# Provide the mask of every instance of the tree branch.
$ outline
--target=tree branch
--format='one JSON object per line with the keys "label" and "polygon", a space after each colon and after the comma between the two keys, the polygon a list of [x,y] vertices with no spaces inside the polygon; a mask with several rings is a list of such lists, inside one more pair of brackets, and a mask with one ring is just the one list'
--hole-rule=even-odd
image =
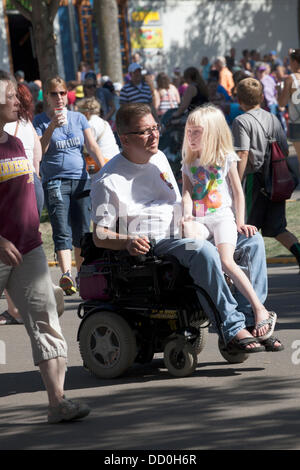
{"label": "tree branch", "polygon": [[23,16],[28,20],[31,22],[32,22],[32,13],[23,6],[19,0],[11,0],[11,2],[16,8],[20,13]]}

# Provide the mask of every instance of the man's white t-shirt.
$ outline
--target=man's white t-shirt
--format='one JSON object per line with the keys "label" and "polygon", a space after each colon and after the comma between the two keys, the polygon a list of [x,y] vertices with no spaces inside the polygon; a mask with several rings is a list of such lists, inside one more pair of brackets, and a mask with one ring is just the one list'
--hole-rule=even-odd
{"label": "man's white t-shirt", "polygon": [[[128,160],[120,153],[106,164],[93,180],[91,193],[92,205],[92,221],[99,226],[106,227],[115,232],[132,235],[146,235],[150,239],[159,240],[177,235],[181,213],[181,196],[174,176],[166,156],[159,150],[146,164],[137,164]],[[117,220],[119,224],[117,229]]]}

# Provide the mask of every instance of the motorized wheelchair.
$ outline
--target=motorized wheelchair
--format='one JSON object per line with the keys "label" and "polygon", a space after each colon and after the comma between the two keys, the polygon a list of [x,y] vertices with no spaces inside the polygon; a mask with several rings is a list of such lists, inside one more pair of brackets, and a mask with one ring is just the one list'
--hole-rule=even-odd
{"label": "motorized wheelchair", "polygon": [[82,245],[82,254],[84,261],[79,272],[80,295],[84,301],[78,306],[78,315],[81,320],[77,338],[84,365],[90,372],[100,378],[113,378],[124,374],[135,362],[140,363],[150,362],[155,354],[163,352],[165,366],[172,376],[183,377],[192,374],[197,365],[197,357],[204,348],[207,338],[209,322],[197,295],[197,290],[201,291],[213,310],[220,335],[219,348],[222,355],[229,363],[243,363],[249,355],[243,352],[233,353],[228,351],[222,338],[222,326],[218,311],[205,291],[194,284],[186,268],[182,267],[174,257],[155,257],[152,248],[147,256],[137,257],[130,256],[128,252],[96,248],[93,243],[91,234],[85,234]]}

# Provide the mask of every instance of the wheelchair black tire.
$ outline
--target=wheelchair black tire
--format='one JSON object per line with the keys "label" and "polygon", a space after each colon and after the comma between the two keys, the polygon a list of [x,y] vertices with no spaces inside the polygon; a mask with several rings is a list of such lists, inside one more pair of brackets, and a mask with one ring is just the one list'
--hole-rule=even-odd
{"label": "wheelchair black tire", "polygon": [[208,329],[207,327],[203,327],[199,326],[203,323],[199,322],[193,321],[189,325],[199,330],[199,336],[193,345],[195,353],[198,355],[202,352],[206,344],[208,336]]}
{"label": "wheelchair black tire", "polygon": [[112,312],[100,311],[94,313],[85,320],[81,328],[79,338],[79,343],[80,353],[86,368],[94,375],[100,378],[108,379],[118,377],[124,374],[134,362],[137,353],[136,340],[134,333],[130,326],[122,316]]}
{"label": "wheelchair black tire", "polygon": [[195,370],[197,366],[197,355],[192,344],[186,343],[180,351],[176,352],[177,345],[178,343],[176,339],[168,342],[164,349],[164,362],[166,367],[171,375],[178,377],[185,377],[191,375]]}
{"label": "wheelchair black tire", "polygon": [[218,345],[220,353],[224,359],[228,362],[232,364],[237,364],[245,362],[248,358],[249,356],[250,355],[244,352],[230,353],[226,348],[222,339],[220,338],[219,337],[218,344]]}

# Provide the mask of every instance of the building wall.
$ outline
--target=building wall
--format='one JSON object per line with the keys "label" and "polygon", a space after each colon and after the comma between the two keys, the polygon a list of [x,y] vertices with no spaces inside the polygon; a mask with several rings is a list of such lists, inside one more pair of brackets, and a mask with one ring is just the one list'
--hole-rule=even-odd
{"label": "building wall", "polygon": [[[152,49],[148,48],[143,49],[143,54],[148,63],[170,72],[175,66],[179,66],[183,69],[188,66],[199,66],[203,56],[213,57],[227,54],[231,47],[236,47],[236,58],[240,58],[243,49],[257,49],[263,55],[271,50],[277,50],[279,56],[285,56],[290,47],[294,48],[298,47],[298,23],[297,0],[154,0],[129,0],[130,26],[148,27],[151,37],[151,27],[155,29],[155,25],[161,28],[163,37],[163,48]],[[141,11],[153,11],[143,19]],[[152,14],[158,11],[159,15]]]}
{"label": "building wall", "polygon": [[4,17],[3,4],[2,0],[0,0],[0,69],[4,70],[8,72],[10,71],[9,55],[8,51],[7,40],[5,22]]}

